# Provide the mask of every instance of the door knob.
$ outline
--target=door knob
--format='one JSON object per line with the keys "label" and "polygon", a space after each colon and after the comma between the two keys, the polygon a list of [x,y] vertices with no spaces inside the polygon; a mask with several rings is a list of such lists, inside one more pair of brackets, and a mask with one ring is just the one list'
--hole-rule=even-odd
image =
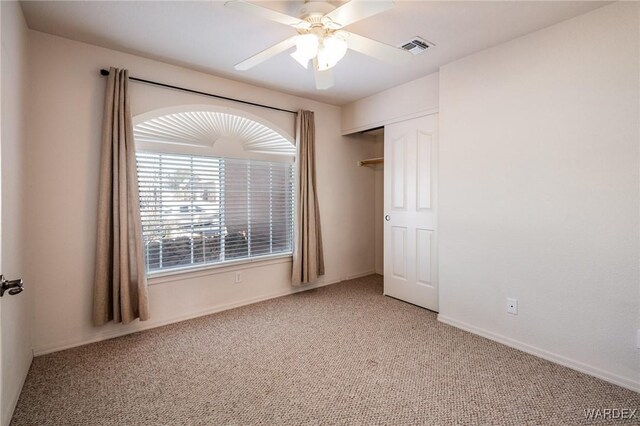
{"label": "door knob", "polygon": [[388,215],[386,215],[385,218],[386,221],[390,221],[391,217]]}
{"label": "door knob", "polygon": [[10,280],[5,280],[4,276],[0,275],[0,297],[2,297],[7,290],[10,295],[16,295],[20,293],[24,290],[23,283],[22,279]]}

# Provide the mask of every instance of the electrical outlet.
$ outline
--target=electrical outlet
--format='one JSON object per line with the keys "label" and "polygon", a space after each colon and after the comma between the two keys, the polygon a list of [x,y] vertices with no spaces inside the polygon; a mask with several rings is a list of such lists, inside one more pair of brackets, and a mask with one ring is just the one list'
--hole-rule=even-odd
{"label": "electrical outlet", "polygon": [[235,275],[235,283],[241,283],[242,281],[242,273],[240,272],[236,272]]}
{"label": "electrical outlet", "polygon": [[513,298],[508,298],[507,301],[507,312],[514,315],[518,315],[518,300]]}

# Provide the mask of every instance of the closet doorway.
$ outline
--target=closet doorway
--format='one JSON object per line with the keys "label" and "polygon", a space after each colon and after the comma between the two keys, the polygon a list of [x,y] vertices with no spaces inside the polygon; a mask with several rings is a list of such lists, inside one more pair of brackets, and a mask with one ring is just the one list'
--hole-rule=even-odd
{"label": "closet doorway", "polygon": [[[380,151],[384,153],[384,166],[376,165],[376,271],[384,274],[384,294],[437,312],[438,307],[437,197],[438,114],[433,114],[391,124],[366,133],[374,137],[382,144]],[[363,162],[370,164],[378,159]]]}

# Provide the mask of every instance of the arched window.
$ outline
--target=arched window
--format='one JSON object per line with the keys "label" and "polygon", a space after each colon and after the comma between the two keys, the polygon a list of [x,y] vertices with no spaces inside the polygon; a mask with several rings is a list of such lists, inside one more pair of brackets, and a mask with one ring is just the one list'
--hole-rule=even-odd
{"label": "arched window", "polygon": [[250,260],[263,257],[288,255],[292,253],[293,229],[295,147],[292,138],[282,131],[258,118],[237,111],[207,107],[200,107],[174,112],[165,110],[138,117],[133,131],[136,142],[141,214],[145,249],[145,266],[150,273]]}

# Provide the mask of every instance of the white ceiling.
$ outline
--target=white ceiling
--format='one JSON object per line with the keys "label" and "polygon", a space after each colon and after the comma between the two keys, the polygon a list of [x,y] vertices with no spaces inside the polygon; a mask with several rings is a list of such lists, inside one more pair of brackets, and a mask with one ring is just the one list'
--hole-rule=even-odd
{"label": "white ceiling", "polygon": [[[225,8],[223,1],[176,2],[172,1],[96,1],[78,2],[56,1],[27,1],[21,3],[28,25],[31,29],[134,54],[333,104],[340,105],[356,100],[436,71],[440,66],[462,57],[601,7],[609,2],[571,1],[474,1],[468,2],[442,1],[414,1],[398,0],[394,9],[347,26],[347,30],[393,45],[399,45],[417,35],[437,44],[434,49],[413,57],[406,65],[392,66],[350,50],[334,69],[335,86],[325,91],[316,90],[311,70],[304,70],[286,52],[248,71],[234,71],[235,64],[294,34],[295,30],[290,27],[250,16]],[[260,5],[294,15],[303,1],[262,1]]]}

